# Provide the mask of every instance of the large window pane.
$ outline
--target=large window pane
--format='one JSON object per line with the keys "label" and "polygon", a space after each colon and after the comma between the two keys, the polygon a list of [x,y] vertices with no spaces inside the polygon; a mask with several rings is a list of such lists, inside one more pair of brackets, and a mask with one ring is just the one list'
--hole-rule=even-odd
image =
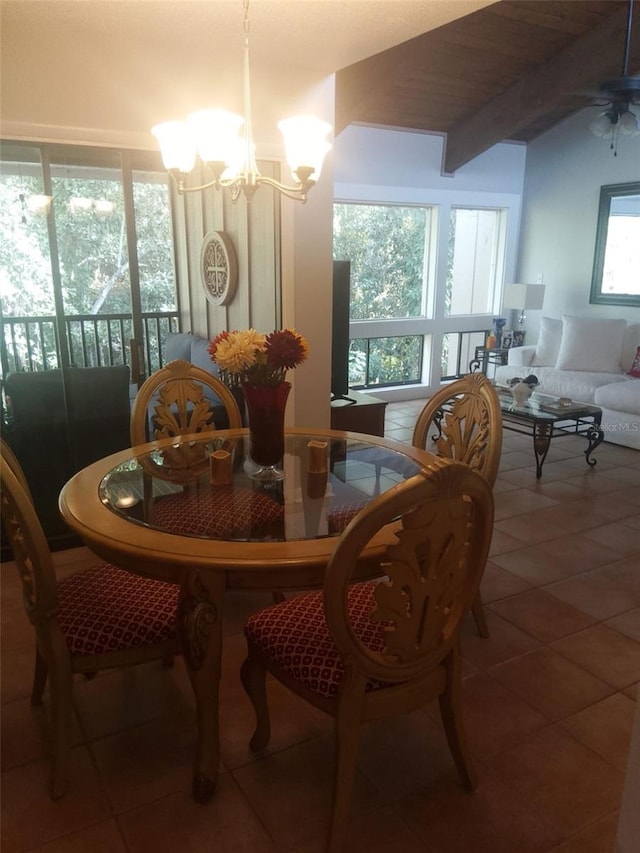
{"label": "large window pane", "polygon": [[159,175],[148,172],[133,172],[133,188],[138,259],[142,312],[173,311],[177,308],[174,268],[173,239],[170,212],[169,187],[165,175]]}
{"label": "large window pane", "polygon": [[416,383],[420,382],[422,365],[423,336],[398,336],[394,337],[359,339],[352,340],[350,350],[349,381],[352,386],[398,385]]}
{"label": "large window pane", "polygon": [[336,204],[334,208],[334,259],[351,261],[351,320],[417,317],[424,313],[425,248],[430,217],[428,208],[378,205]]}
{"label": "large window pane", "polygon": [[450,211],[449,253],[445,301],[445,315],[491,314],[497,282],[501,281],[504,257],[504,228],[506,213],[501,210],[455,208]]}
{"label": "large window pane", "polygon": [[[68,365],[85,366],[128,364],[130,341],[137,341],[148,371],[161,365],[161,343],[168,331],[177,328],[177,302],[168,180],[156,157],[139,152],[66,146],[7,143],[3,144],[2,179],[0,183],[0,278],[2,318],[1,370],[38,370]],[[36,202],[46,191],[52,199],[50,216]]]}
{"label": "large window pane", "polygon": [[[56,342],[54,325],[51,320],[55,305],[49,249],[46,208],[43,204],[44,189],[39,154],[28,149],[12,150],[8,147],[4,149],[0,180],[0,292],[8,368],[12,370],[38,370],[56,365]],[[19,162],[13,159],[13,154],[21,156]]]}
{"label": "large window pane", "polygon": [[52,164],[52,181],[60,273],[65,314],[131,313],[131,297],[122,180],[119,165],[112,168],[99,168],[67,164]]}

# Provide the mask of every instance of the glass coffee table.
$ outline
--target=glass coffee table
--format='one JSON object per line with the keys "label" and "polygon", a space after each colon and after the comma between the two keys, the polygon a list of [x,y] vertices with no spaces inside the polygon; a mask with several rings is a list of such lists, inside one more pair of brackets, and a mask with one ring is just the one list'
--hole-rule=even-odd
{"label": "glass coffee table", "polygon": [[604,439],[604,432],[601,426],[602,411],[600,407],[571,401],[570,405],[561,405],[556,397],[534,392],[525,405],[517,405],[509,388],[496,386],[502,412],[503,427],[508,430],[532,436],[536,465],[536,477],[541,479],[543,466],[552,439],[574,435],[583,435],[589,444],[584,452],[587,464],[592,467],[596,465],[596,460],[590,456]]}

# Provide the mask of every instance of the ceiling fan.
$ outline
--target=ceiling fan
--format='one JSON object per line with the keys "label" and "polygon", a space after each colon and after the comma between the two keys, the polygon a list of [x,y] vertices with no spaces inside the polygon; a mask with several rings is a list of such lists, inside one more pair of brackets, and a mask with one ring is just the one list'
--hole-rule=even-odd
{"label": "ceiling fan", "polygon": [[[630,135],[634,135],[640,133],[636,115],[630,110],[631,106],[640,105],[640,76],[629,76],[628,71],[632,22],[634,0],[629,0],[621,76],[601,82],[596,95],[602,102],[593,106],[606,106],[607,110],[590,124],[590,130],[597,136],[608,136],[617,137],[618,132]],[[614,148],[614,138],[610,147]]]}

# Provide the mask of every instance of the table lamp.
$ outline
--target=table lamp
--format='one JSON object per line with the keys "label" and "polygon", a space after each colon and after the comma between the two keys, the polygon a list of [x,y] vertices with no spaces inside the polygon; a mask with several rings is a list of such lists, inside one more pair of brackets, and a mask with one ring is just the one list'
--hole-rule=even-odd
{"label": "table lamp", "polygon": [[518,321],[519,325],[523,325],[526,318],[526,310],[541,310],[543,306],[545,285],[537,284],[512,283],[506,285],[504,295],[503,306],[507,309],[520,310],[520,315]]}

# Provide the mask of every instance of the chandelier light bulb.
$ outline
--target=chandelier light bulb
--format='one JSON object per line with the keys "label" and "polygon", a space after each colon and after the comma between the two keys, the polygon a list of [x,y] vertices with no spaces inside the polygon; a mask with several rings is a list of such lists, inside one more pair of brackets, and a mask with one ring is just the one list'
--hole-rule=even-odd
{"label": "chandelier light bulb", "polygon": [[613,124],[612,123],[609,114],[606,112],[601,114],[598,118],[592,121],[589,125],[589,129],[593,135],[602,138],[609,137],[612,133]]}
{"label": "chandelier light bulb", "polygon": [[619,123],[619,132],[624,135],[634,136],[640,134],[640,130],[636,116],[631,111],[627,111],[620,116]]}
{"label": "chandelier light bulb", "polygon": [[175,121],[169,121],[154,126],[151,130],[152,134],[157,138],[161,149],[163,163],[166,169],[171,172],[175,171],[185,174],[191,172],[195,166],[196,152],[196,145],[191,131],[185,122]]}

